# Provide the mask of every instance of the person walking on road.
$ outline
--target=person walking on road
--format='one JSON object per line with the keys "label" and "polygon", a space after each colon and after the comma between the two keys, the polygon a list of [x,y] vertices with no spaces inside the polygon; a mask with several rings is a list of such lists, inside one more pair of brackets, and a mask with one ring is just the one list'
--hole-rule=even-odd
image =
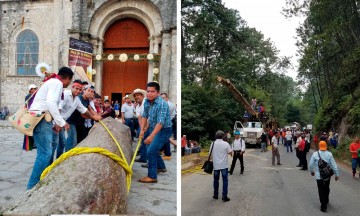
{"label": "person walking on road", "polygon": [[306,142],[305,136],[303,133],[301,136],[301,139],[298,146],[298,153],[301,165],[302,165],[302,168],[299,170],[308,170],[306,155],[306,148],[305,150]]}
{"label": "person walking on road", "polygon": [[[359,166],[360,168],[360,159],[358,155],[360,150],[360,141],[359,137],[356,137],[353,143],[351,143],[349,147],[349,151],[351,152],[352,156],[352,170],[353,178],[355,178],[356,170],[357,166]],[[360,172],[359,174],[359,179],[360,177]]]}
{"label": "person walking on road", "polygon": [[241,138],[240,137],[240,131],[235,131],[234,136],[235,134],[235,138],[232,145],[233,150],[234,154],[230,171],[230,175],[232,175],[237,159],[239,159],[241,167],[240,174],[243,174],[244,170],[243,153],[244,155],[245,149],[245,141]]}
{"label": "person walking on road", "polygon": [[[312,176],[316,175],[315,176],[317,183],[319,199],[320,199],[321,206],[320,210],[323,212],[326,212],[329,199],[330,187],[329,189],[331,177],[330,178],[326,180],[322,179],[320,175],[318,163],[320,158],[328,163],[331,167],[335,174],[335,180],[336,182],[339,178],[339,170],[331,152],[327,151],[327,145],[325,141],[320,141],[319,146],[319,151],[314,152],[310,160],[309,167]],[[314,170],[315,168],[315,172],[314,174]]]}
{"label": "person walking on road", "polygon": [[263,132],[261,136],[260,135],[261,145],[261,152],[266,152],[267,148],[266,150],[268,140],[268,136]]}
{"label": "person walking on road", "polygon": [[233,156],[233,151],[230,146],[228,142],[223,141],[225,134],[223,131],[217,131],[215,135],[216,140],[215,140],[210,147],[210,152],[213,147],[212,155],[212,159],[214,168],[214,182],[213,180],[214,193],[213,197],[214,199],[218,199],[219,189],[219,182],[220,174],[221,172],[223,183],[222,200],[225,202],[230,201],[230,197],[229,199],[227,195],[228,193],[228,156],[226,155],[231,154],[229,155]]}
{"label": "person walking on road", "polygon": [[283,165],[280,162],[280,156],[279,152],[278,147],[280,143],[280,135],[279,131],[276,131],[274,134],[274,135],[271,141],[272,149],[272,165],[275,166],[275,156],[277,159],[277,165]]}

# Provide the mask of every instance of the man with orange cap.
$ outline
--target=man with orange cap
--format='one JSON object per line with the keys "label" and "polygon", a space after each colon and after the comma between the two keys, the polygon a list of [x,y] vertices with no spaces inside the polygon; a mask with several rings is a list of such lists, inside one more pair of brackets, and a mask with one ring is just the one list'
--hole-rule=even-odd
{"label": "man with orange cap", "polygon": [[[329,201],[329,196],[330,190],[329,188],[331,177],[327,179],[323,179],[320,175],[319,168],[318,164],[320,159],[327,162],[331,167],[335,174],[335,180],[336,182],[339,178],[339,170],[331,152],[327,151],[327,145],[325,141],[320,141],[319,146],[319,151],[314,152],[310,160],[309,167],[312,176],[316,175],[315,176],[317,181],[318,192],[321,205],[321,206],[320,210],[325,213],[327,209],[327,205]],[[315,172],[314,174],[314,170],[315,168]]]}

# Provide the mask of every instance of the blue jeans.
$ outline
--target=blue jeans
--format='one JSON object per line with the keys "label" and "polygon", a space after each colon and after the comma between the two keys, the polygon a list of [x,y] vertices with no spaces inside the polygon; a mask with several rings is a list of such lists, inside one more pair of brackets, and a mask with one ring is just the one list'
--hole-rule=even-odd
{"label": "blue jeans", "polygon": [[50,161],[50,164],[52,164],[55,152],[55,150],[57,150],[56,159],[59,158],[62,153],[63,153],[66,142],[66,141],[64,133],[65,129],[63,127],[59,133],[58,133],[54,131],[53,132],[52,153]]}
{"label": "blue jeans", "polygon": [[293,152],[292,145],[292,140],[287,140],[286,143],[287,152],[289,152],[289,147],[292,153]]}
{"label": "blue jeans", "polygon": [[[148,131],[150,130],[147,130],[144,134],[144,136],[142,140],[141,145],[139,149],[140,157],[139,159],[142,161],[147,162],[147,149],[148,145],[145,144],[144,141],[148,136],[149,135]],[[140,127],[139,130],[140,131],[141,131]]]}
{"label": "blue jeans", "polygon": [[166,141],[162,149],[163,151],[164,149],[164,155],[167,156],[171,156],[171,151],[170,140]]}
{"label": "blue jeans", "polygon": [[222,176],[223,182],[223,186],[222,197],[227,197],[228,191],[228,168],[224,168],[226,169],[216,170],[214,170],[214,180],[213,184],[214,190],[214,196],[218,196],[219,192],[219,185],[220,171]]}
{"label": "blue jeans", "polygon": [[133,139],[135,135],[134,128],[133,119],[131,118],[124,118],[125,122],[125,126],[126,125],[130,128],[132,140],[133,140]]}
{"label": "blue jeans", "polygon": [[40,181],[40,177],[42,173],[49,164],[52,153],[53,129],[52,131],[53,126],[51,122],[46,122],[44,118],[43,118],[34,129],[33,135],[35,143],[36,143],[37,147],[37,154],[32,172],[32,173],[28,182],[27,187],[28,190],[32,188]]}
{"label": "blue jeans", "polygon": [[[167,128],[163,128],[157,133],[148,147],[147,151],[148,163],[148,177],[152,178],[153,179],[157,179],[157,169],[165,169],[166,167],[164,162],[162,158],[159,153],[160,149],[164,146],[165,142],[168,141],[171,135],[172,131],[171,127]],[[154,128],[149,128],[149,135],[150,135]]]}
{"label": "blue jeans", "polygon": [[356,172],[357,165],[359,165],[360,168],[360,158],[352,158],[352,169],[353,173],[357,173]]}
{"label": "blue jeans", "polygon": [[266,149],[266,144],[268,143],[264,142],[261,142],[261,147],[262,151],[265,151]]}
{"label": "blue jeans", "polygon": [[[77,144],[77,136],[76,125],[72,124],[70,124],[70,128],[67,132],[68,136],[66,140],[65,151],[66,152],[70,150],[76,146]],[[61,150],[59,150],[58,153],[60,153]],[[62,154],[58,155],[60,156]]]}

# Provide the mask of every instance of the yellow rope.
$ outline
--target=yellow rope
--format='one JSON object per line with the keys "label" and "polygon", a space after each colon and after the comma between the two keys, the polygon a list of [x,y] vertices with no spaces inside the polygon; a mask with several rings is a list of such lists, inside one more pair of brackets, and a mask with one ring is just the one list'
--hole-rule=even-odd
{"label": "yellow rope", "polygon": [[131,185],[132,168],[135,158],[141,142],[141,139],[138,140],[138,143],[134,154],[130,165],[128,164],[124,154],[119,144],[111,132],[102,121],[99,121],[101,124],[103,126],[114,141],[116,143],[122,158],[106,149],[98,147],[77,147],[72,149],[68,151],[63,154],[49,166],[45,169],[41,175],[40,180],[41,180],[56,166],[68,158],[72,156],[81,154],[90,153],[98,153],[109,157],[115,161],[122,167],[123,167],[126,173],[127,191],[129,193]]}

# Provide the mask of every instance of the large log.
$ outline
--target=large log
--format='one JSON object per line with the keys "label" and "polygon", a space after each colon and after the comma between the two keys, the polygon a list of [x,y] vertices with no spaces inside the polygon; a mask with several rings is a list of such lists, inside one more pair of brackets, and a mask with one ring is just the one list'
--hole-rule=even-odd
{"label": "large log", "polygon": [[[126,174],[123,168],[109,157],[96,153],[83,154],[70,157],[57,166],[41,181],[31,190],[26,193],[15,203],[2,213],[5,214],[25,214],[29,215],[50,214],[125,214],[127,211],[127,195]],[[90,132],[87,138],[82,141],[77,147],[83,146],[104,148],[121,157],[117,146],[105,129],[100,123],[96,123]],[[118,141],[129,165],[133,154],[131,143],[130,131],[128,127],[109,117],[103,121]]]}

